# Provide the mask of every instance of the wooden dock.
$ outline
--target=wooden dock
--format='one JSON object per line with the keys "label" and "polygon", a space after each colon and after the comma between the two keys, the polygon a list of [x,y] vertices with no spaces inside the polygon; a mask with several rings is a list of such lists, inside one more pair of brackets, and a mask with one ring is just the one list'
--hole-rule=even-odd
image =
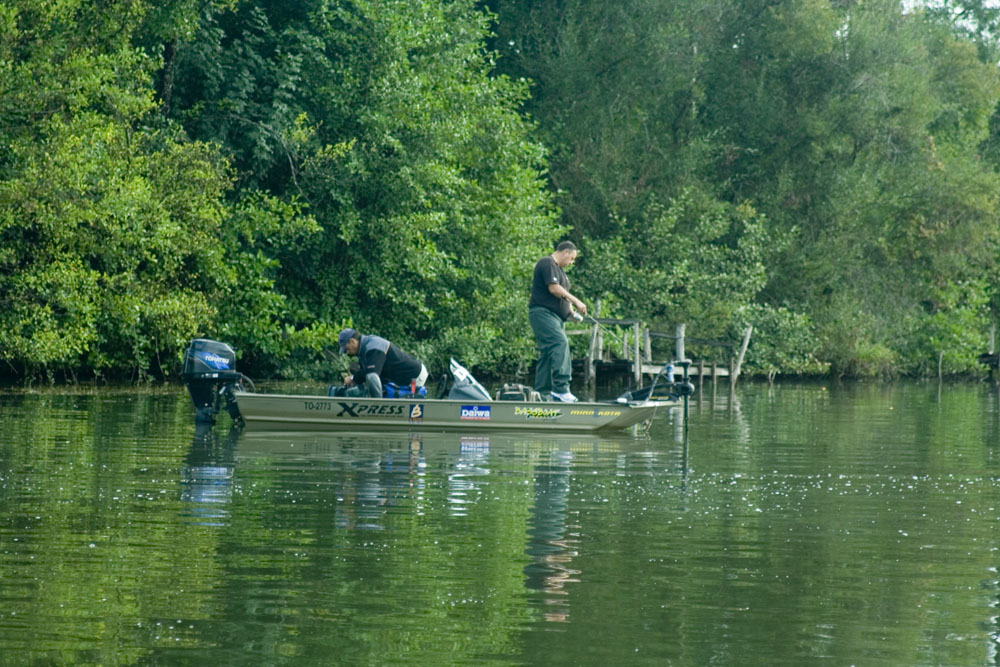
{"label": "wooden dock", "polygon": [[[752,327],[748,327],[740,347],[730,342],[685,337],[686,324],[677,324],[673,333],[654,332],[637,319],[614,319],[595,316],[575,327],[567,327],[567,335],[586,335],[590,337],[587,356],[581,360],[574,360],[574,365],[582,367],[588,385],[595,384],[597,373],[631,374],[636,386],[641,386],[644,377],[650,379],[660,373],[666,363],[675,363],[678,378],[683,373],[679,362],[687,361],[689,378],[697,378],[699,389],[707,376],[714,384],[720,378],[728,378],[732,388],[736,384],[746,349],[749,343]],[[723,348],[728,353],[726,362],[687,359],[686,343],[703,347]],[[673,340],[675,353],[672,359],[657,362],[652,359],[652,341],[657,338]],[[599,315],[600,304],[596,303],[595,310]]]}

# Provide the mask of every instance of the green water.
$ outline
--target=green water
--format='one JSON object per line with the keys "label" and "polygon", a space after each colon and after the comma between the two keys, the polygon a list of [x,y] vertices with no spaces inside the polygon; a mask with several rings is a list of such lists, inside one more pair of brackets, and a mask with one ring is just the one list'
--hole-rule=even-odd
{"label": "green water", "polygon": [[0,664],[607,665],[996,665],[1000,612],[997,515],[1000,510],[1000,400],[990,384],[899,384],[887,385],[749,385],[692,402],[687,433],[676,415],[661,417],[647,433],[623,433],[615,438],[419,433],[404,435],[239,432],[222,425],[197,433],[184,390],[0,393]]}

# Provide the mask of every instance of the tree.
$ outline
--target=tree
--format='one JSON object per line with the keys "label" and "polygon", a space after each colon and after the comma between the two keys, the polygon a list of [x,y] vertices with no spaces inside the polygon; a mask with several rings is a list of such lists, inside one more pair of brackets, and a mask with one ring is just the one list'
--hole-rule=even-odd
{"label": "tree", "polygon": [[521,356],[525,347],[525,296],[532,262],[549,249],[559,231],[541,176],[545,166],[543,149],[529,138],[530,128],[515,111],[527,92],[524,86],[506,78],[488,76],[493,63],[483,45],[489,22],[472,2],[355,2],[257,3],[206,17],[196,39],[178,48],[172,114],[194,136],[223,143],[231,150],[241,183],[258,184],[280,197],[305,201],[324,231],[307,244],[282,252],[278,287],[293,303],[293,326],[314,321],[351,322],[364,330],[407,341],[436,341],[441,353],[462,353],[471,364]]}
{"label": "tree", "polygon": [[[0,163],[0,356],[15,373],[28,375],[81,372],[141,377],[174,369],[189,338],[220,331],[236,334],[235,344],[247,347],[278,334],[284,298],[273,294],[274,262],[253,247],[265,236],[307,234],[311,223],[292,206],[248,194],[230,201],[232,169],[212,145],[187,141],[168,126],[150,126],[156,104],[150,81],[156,62],[131,44],[151,6],[141,3],[112,4],[99,10],[87,2],[4,4],[0,29],[0,139],[7,148]],[[216,321],[246,302],[254,302],[251,321],[232,324]]]}
{"label": "tree", "polygon": [[672,3],[638,1],[612,4],[582,0],[559,3],[491,2],[499,20],[495,45],[501,55],[498,66],[512,77],[528,77],[534,84],[524,109],[539,122],[543,137],[552,148],[550,179],[563,211],[562,221],[583,239],[580,266],[581,293],[601,297],[613,309],[602,314],[637,317],[661,324],[687,322],[704,337],[724,334],[740,308],[755,297],[764,284],[770,254],[782,243],[751,201],[727,197],[709,168],[726,148],[702,122],[702,105],[712,81],[703,76],[717,29],[712,23],[717,6],[695,1]]}
{"label": "tree", "polygon": [[[983,50],[951,25],[921,11],[904,12],[897,2],[832,3],[827,0],[657,3],[638,0],[610,5],[591,1],[490,3],[500,19],[495,43],[505,72],[534,80],[533,96],[526,104],[552,148],[551,175],[567,223],[588,233],[580,269],[593,289],[600,289],[608,269],[628,275],[607,261],[599,243],[627,261],[635,275],[649,277],[647,311],[634,288],[625,300],[635,316],[655,315],[658,309],[707,332],[717,327],[719,313],[735,319],[741,308],[755,303],[777,312],[806,315],[818,338],[820,358],[836,373],[867,373],[866,368],[891,368],[893,372],[922,372],[927,362],[920,351],[940,307],[959,307],[954,300],[938,298],[962,285],[987,285],[996,274],[996,172],[982,155],[998,93],[996,68],[982,60]],[[658,202],[680,202],[682,193],[697,193],[693,200],[733,207],[749,206],[761,216],[757,225],[737,225],[716,238],[702,233],[714,218],[709,204],[699,224],[670,226],[673,261],[645,247],[650,230],[663,230]],[[733,259],[752,247],[767,285],[745,280],[741,262],[694,262],[705,243]],[[700,315],[697,307],[685,308],[676,295],[690,289],[689,304],[719,304]],[[602,257],[601,270],[591,270],[587,257]],[[863,361],[874,349],[878,364]]]}

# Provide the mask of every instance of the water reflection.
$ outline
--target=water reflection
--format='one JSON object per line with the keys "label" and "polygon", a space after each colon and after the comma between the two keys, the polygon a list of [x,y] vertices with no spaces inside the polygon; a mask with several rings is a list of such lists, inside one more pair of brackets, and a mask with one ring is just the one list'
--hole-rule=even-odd
{"label": "water reflection", "polygon": [[405,499],[419,502],[424,492],[423,470],[425,466],[422,454],[422,438],[418,433],[407,437],[405,448],[397,450],[362,452],[352,446],[351,450],[358,456],[341,460],[344,472],[338,485],[337,506],[335,514],[335,525],[341,529],[383,530],[390,503],[398,504]]}
{"label": "water reflection", "polygon": [[0,403],[0,653],[24,664],[176,664],[192,660],[230,664],[556,664],[983,665],[997,662],[998,582],[997,512],[1000,507],[1000,394],[990,386],[905,383],[891,386],[745,385],[736,397],[693,405],[689,444],[670,420],[656,422],[647,434],[612,437],[444,434],[194,432],[188,396],[26,396]]}
{"label": "water reflection", "polygon": [[[446,516],[454,523],[449,542],[435,541],[436,548],[451,553],[486,548],[475,535],[483,528],[495,527],[493,549],[503,551],[516,546],[509,540],[519,534],[521,560],[511,557],[507,564],[520,568],[524,595],[543,622],[569,622],[571,585],[580,583],[581,571],[576,562],[584,547],[570,507],[575,466],[582,465],[585,470],[616,469],[623,480],[640,468],[652,476],[663,472],[680,478],[679,488],[683,488],[687,462],[687,445],[683,429],[671,429],[682,442],[662,454],[650,451],[650,442],[627,435],[615,438],[573,435],[532,436],[499,434],[412,433],[408,435],[249,431],[241,435],[236,458],[257,469],[309,471],[320,495],[323,488],[335,488],[334,527],[349,532],[384,531],[389,544],[403,531],[419,530],[423,516]],[[299,504],[308,505],[308,499],[299,498]]]}
{"label": "water reflection", "polygon": [[460,436],[458,444],[458,454],[447,473],[448,485],[448,500],[449,514],[454,517],[466,517],[480,497],[484,483],[481,479],[489,475],[490,440],[488,436]]}
{"label": "water reflection", "polygon": [[567,535],[567,513],[573,452],[558,450],[552,454],[549,463],[537,465],[534,472],[534,499],[528,531],[528,540],[526,552],[533,559],[524,569],[527,587],[542,592],[546,620],[564,622],[569,620],[569,602],[566,584],[576,582],[580,572],[570,567],[573,557],[577,555],[578,540]]}
{"label": "water reflection", "polygon": [[240,434],[239,430],[216,432],[211,425],[199,424],[196,429],[181,471],[181,494],[182,508],[180,515],[196,525],[219,526],[226,525],[229,514],[227,508],[231,501],[233,491],[234,449]]}

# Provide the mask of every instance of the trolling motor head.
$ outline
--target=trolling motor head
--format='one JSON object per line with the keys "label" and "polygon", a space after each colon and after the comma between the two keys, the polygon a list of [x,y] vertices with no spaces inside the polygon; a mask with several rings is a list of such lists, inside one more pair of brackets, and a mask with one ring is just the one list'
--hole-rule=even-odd
{"label": "trolling motor head", "polygon": [[664,365],[654,379],[652,385],[625,392],[615,400],[620,403],[626,403],[630,401],[661,400],[672,400],[685,399],[694,394],[695,387],[688,377],[687,370],[690,364],[690,360],[682,360],[675,363],[683,368],[683,376],[679,380],[675,375],[675,364],[671,362]]}
{"label": "trolling motor head", "polygon": [[243,375],[235,370],[235,352],[228,344],[206,339],[193,339],[186,350],[181,375],[188,389],[196,410],[195,423],[214,423],[216,415],[220,407],[221,398],[225,396],[227,410],[235,422],[241,421],[233,390],[240,385]]}

